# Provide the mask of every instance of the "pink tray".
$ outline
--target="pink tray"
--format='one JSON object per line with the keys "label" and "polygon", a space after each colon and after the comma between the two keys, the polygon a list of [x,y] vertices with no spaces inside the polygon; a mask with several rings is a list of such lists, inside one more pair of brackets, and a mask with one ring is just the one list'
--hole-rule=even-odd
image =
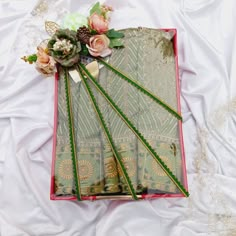
{"label": "pink tray", "polygon": [[[52,160],[51,177],[50,200],[77,200],[76,196],[55,196],[55,171],[56,149],[56,143],[57,121],[58,98],[58,82],[59,76],[57,72],[55,75],[55,89],[54,112],[54,120],[53,143]],[[176,83],[177,97],[178,111],[181,115],[180,94],[180,84],[179,77],[178,56],[177,33],[177,29],[160,29],[167,32],[172,31],[174,32],[173,43],[174,41],[174,48],[176,71]],[[181,149],[182,163],[182,167],[184,183],[183,184],[186,190],[188,191],[186,164],[183,137],[182,126],[182,122],[178,120],[179,133],[179,137]],[[87,196],[82,197],[82,200],[91,200],[91,201],[104,199],[121,200],[131,200],[129,195],[123,196],[125,195],[116,196],[93,196],[85,197]],[[167,198],[184,197],[184,194],[167,194],[143,194],[138,197],[141,199],[148,199],[163,198]]]}

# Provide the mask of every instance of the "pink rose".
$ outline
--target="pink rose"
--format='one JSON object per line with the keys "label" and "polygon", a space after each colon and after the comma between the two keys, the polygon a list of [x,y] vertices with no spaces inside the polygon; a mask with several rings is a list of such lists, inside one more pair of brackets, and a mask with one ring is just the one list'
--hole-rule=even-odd
{"label": "pink rose", "polygon": [[41,73],[48,76],[53,74],[55,71],[55,67],[56,63],[54,59],[46,53],[45,49],[41,48],[43,47],[38,47],[36,66],[36,69]]}
{"label": "pink rose", "polygon": [[102,56],[100,57],[105,57],[111,54],[112,50],[109,47],[110,42],[109,38],[105,35],[94,35],[96,36],[92,36],[89,41],[89,45],[86,45],[88,49],[90,54],[95,57]]}
{"label": "pink rose", "polygon": [[90,16],[88,21],[89,23],[90,28],[94,30],[99,34],[102,34],[108,31],[108,26],[109,22],[103,17],[105,16],[99,15],[96,13],[95,13]]}

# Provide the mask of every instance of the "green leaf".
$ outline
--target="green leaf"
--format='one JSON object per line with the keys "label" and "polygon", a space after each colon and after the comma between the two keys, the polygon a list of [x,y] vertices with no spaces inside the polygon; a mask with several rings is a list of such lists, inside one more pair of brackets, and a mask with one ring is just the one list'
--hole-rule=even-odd
{"label": "green leaf", "polygon": [[109,47],[111,48],[120,47],[124,47],[123,43],[120,39],[114,38],[115,39],[110,39],[110,42]]}
{"label": "green leaf", "polygon": [[123,38],[124,36],[124,34],[113,29],[110,29],[106,34],[107,37],[110,38]]}
{"label": "green leaf", "polygon": [[93,35],[94,35],[98,34],[96,30],[92,29],[91,29],[90,33]]}
{"label": "green leaf", "polygon": [[95,13],[99,14],[100,16],[102,12],[101,9],[100,2],[98,2],[91,8],[90,12],[90,16],[91,15]]}
{"label": "green leaf", "polygon": [[36,62],[37,60],[37,55],[35,54],[33,54],[27,57],[27,61],[30,63]]}
{"label": "green leaf", "polygon": [[80,54],[86,56],[90,53],[89,52],[88,49],[85,44],[81,44],[81,49]]}

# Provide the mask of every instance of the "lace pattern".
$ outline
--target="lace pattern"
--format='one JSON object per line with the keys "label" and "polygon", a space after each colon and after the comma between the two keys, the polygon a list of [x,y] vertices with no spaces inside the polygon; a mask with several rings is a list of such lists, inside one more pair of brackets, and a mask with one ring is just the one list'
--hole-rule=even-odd
{"label": "lace pattern", "polygon": [[[196,214],[199,214],[200,209],[198,203],[204,201],[204,205],[208,206],[206,215],[208,223],[208,235],[215,236],[217,235],[222,236],[232,236],[236,235],[236,218],[233,214],[228,196],[221,190],[223,186],[219,180],[219,163],[215,159],[216,154],[213,150],[212,145],[219,150],[226,147],[221,143],[215,139],[215,133],[223,133],[228,119],[235,113],[236,105],[236,97],[228,103],[213,112],[208,121],[210,128],[197,128],[197,150],[194,156],[194,165],[196,174],[193,179],[190,189],[191,194],[189,200],[190,214],[191,218],[195,218]],[[204,200],[199,198],[204,194]],[[198,195],[200,191],[202,194]],[[217,160],[221,162],[223,160]]]}
{"label": "lace pattern", "polygon": [[49,20],[56,22],[60,25],[61,20],[68,11],[61,0],[57,1],[49,0],[40,0],[31,12],[31,14],[27,16],[25,20],[19,30],[21,32],[21,37],[17,39],[14,46],[14,52],[22,56],[23,55],[29,55],[35,51],[35,47],[41,43],[44,40],[48,38],[44,25],[45,25],[45,21]]}

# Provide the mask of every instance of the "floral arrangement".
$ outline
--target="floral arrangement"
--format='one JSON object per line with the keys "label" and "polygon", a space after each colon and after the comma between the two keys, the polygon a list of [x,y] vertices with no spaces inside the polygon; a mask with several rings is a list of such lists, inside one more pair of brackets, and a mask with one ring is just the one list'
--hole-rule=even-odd
{"label": "floral arrangement", "polygon": [[37,53],[22,58],[25,62],[29,62],[31,64],[35,63],[37,70],[44,75],[49,76],[55,72],[56,68],[56,63],[64,67],[71,67],[80,61],[80,55],[88,56],[96,58],[100,57],[104,58],[112,54],[112,48],[124,47],[120,39],[120,38],[124,37],[124,34],[113,29],[109,29],[110,14],[113,10],[110,6],[102,5],[98,2],[91,8],[89,17],[86,17],[78,13],[73,13],[66,16],[63,23],[63,28],[53,22],[46,22],[45,26],[46,30],[51,36],[47,43],[43,42],[37,48]]}

